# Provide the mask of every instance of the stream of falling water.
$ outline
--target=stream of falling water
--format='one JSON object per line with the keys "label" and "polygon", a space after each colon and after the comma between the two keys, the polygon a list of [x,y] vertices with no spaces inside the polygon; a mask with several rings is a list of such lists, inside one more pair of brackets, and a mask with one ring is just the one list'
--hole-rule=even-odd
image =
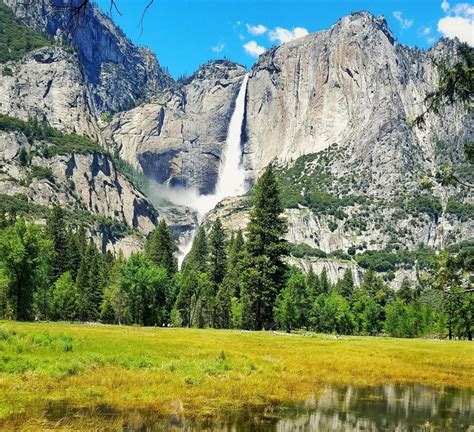
{"label": "stream of falling water", "polygon": [[[245,112],[245,102],[246,92],[249,75],[248,72],[244,77],[236,99],[234,111],[231,117],[227,134],[226,143],[221,160],[215,192],[208,195],[197,195],[188,205],[196,210],[198,215],[198,223],[200,223],[205,214],[214,208],[218,202],[225,198],[241,195],[245,193],[245,171],[242,164],[241,135],[242,125]],[[180,265],[190,250],[194,236],[194,232],[179,245],[179,253],[178,260]]]}

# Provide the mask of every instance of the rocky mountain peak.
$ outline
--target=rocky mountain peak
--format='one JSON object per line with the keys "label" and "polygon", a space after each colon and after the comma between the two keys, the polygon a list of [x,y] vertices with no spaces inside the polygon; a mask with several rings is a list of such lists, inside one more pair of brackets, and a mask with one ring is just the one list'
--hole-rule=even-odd
{"label": "rocky mountain peak", "polygon": [[355,12],[338,20],[331,28],[331,36],[337,36],[346,38],[350,35],[358,39],[362,38],[366,40],[370,37],[376,35],[382,35],[393,45],[396,41],[394,35],[390,30],[384,16],[377,17],[368,12],[362,11],[360,12]]}
{"label": "rocky mountain peak", "polygon": [[228,79],[236,75],[241,75],[246,72],[246,68],[243,66],[234,62],[227,60],[215,60],[202,65],[198,70],[189,77],[179,81],[182,85],[186,85],[196,80],[217,80]]}

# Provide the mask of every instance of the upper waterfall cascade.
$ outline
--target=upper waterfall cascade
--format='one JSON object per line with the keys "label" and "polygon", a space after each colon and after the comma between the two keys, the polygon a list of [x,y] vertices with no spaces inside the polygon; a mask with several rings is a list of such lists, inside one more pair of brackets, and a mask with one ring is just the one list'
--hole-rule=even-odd
{"label": "upper waterfall cascade", "polygon": [[[198,212],[199,223],[206,213],[214,208],[218,202],[225,198],[241,195],[245,193],[245,170],[242,164],[242,153],[241,140],[242,128],[245,112],[245,107],[246,93],[249,76],[248,72],[244,77],[237,96],[233,113],[229,125],[225,147],[222,152],[221,161],[215,193],[207,195],[198,195],[191,197],[187,204]],[[192,236],[183,244],[181,244],[179,258],[181,262],[190,250],[193,236]]]}

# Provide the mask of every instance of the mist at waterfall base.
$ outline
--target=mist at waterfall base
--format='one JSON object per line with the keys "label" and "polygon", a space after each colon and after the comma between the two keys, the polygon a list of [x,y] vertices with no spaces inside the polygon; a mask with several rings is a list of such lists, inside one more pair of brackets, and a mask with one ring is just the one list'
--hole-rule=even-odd
{"label": "mist at waterfall base", "polygon": [[[215,192],[207,195],[201,195],[197,188],[170,187],[156,183],[150,188],[152,200],[164,200],[176,205],[192,208],[196,211],[198,227],[206,214],[225,198],[242,195],[246,192],[245,181],[245,170],[242,164],[241,131],[245,112],[245,102],[248,74],[245,74],[236,99],[233,113],[229,125],[225,146],[222,155]],[[178,261],[180,267],[182,262],[191,249],[192,243],[196,229],[180,239]]]}

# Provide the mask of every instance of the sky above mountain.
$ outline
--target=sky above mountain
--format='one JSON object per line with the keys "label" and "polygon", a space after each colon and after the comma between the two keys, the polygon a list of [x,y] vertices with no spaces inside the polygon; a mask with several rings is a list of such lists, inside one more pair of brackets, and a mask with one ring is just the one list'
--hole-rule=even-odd
{"label": "sky above mountain", "polygon": [[[193,73],[200,65],[211,59],[227,58],[250,67],[259,55],[271,46],[278,45],[310,33],[330,28],[338,19],[352,12],[366,10],[377,16],[383,15],[400,43],[427,49],[441,36],[456,37],[474,46],[474,3],[431,0],[234,0],[155,0],[147,10],[142,23],[142,14],[150,0],[115,0],[121,14],[114,10],[112,14],[114,20],[136,44],[147,46],[155,52],[161,65],[167,67],[175,78]],[[110,0],[96,0],[100,7],[109,14]]]}

